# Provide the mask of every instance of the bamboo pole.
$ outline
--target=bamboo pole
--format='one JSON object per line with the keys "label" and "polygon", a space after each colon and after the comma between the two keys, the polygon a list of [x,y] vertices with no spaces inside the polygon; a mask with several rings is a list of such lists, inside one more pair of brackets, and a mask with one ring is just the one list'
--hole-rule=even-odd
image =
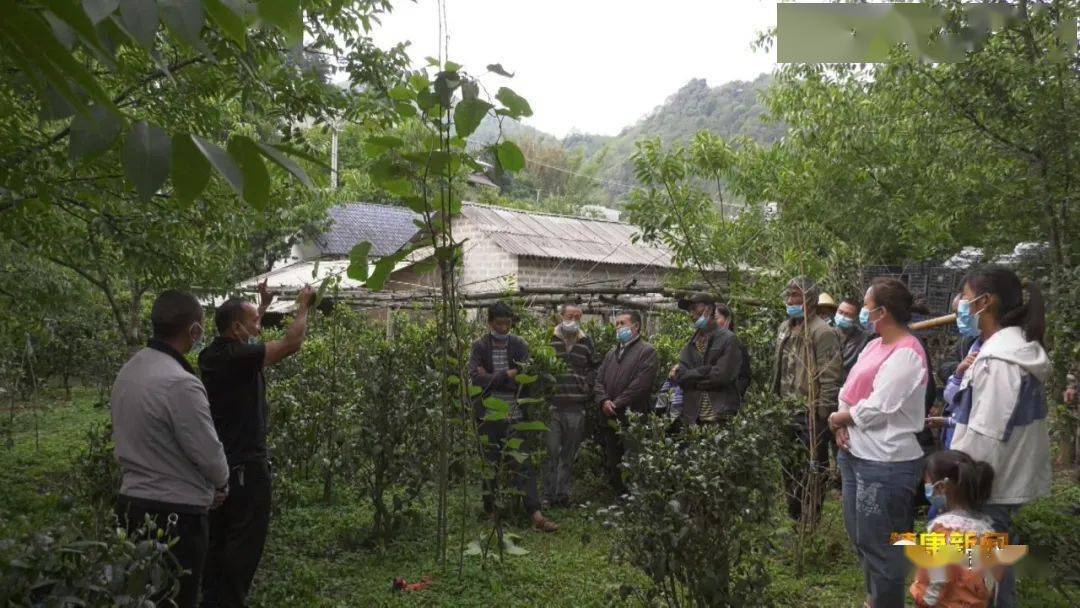
{"label": "bamboo pole", "polygon": [[909,324],[909,329],[915,331],[935,328],[952,324],[956,322],[956,314],[954,313],[949,314]]}

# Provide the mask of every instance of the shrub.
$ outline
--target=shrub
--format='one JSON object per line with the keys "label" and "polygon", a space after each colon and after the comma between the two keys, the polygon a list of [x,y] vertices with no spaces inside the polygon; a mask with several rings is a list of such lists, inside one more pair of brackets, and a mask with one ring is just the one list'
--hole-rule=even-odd
{"label": "shrub", "polygon": [[61,528],[51,532],[39,532],[17,540],[0,540],[0,606],[153,606],[150,599],[161,594],[169,598],[176,593],[176,563],[169,553],[164,531],[152,527],[144,534],[130,536],[122,530],[114,528],[100,540],[85,540]]}
{"label": "shrub", "polygon": [[324,500],[331,501],[334,484],[340,479],[355,487],[371,501],[374,516],[370,537],[385,544],[396,532],[424,485],[432,478],[432,463],[437,438],[439,374],[434,365],[435,323],[410,320],[403,315],[395,319],[393,338],[387,339],[385,328],[341,305],[314,323],[301,353],[275,367],[269,380],[271,421],[269,440],[275,465],[276,490],[286,503],[293,502],[303,483],[312,480],[315,473],[321,473]]}
{"label": "shrub", "polygon": [[745,409],[726,427],[692,427],[677,436],[668,432],[669,418],[641,418],[629,426],[627,441],[630,448],[625,460],[632,495],[625,504],[600,511],[616,531],[615,557],[639,567],[654,583],[653,588],[639,591],[650,601],[661,600],[674,606],[724,606],[765,605],[769,603],[762,593],[769,581],[766,560],[776,497],[780,495],[777,461],[785,412],[765,399]]}

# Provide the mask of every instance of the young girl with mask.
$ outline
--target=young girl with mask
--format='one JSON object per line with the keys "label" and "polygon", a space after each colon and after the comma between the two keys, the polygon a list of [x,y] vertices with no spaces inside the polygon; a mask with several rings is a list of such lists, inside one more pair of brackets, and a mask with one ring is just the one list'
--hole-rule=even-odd
{"label": "young girl with mask", "polygon": [[[959,535],[966,539],[967,534],[974,534],[976,544],[981,535],[993,532],[992,521],[979,511],[990,495],[994,474],[992,467],[986,463],[974,461],[967,454],[954,450],[943,450],[929,457],[924,475],[924,491],[927,499],[941,513],[928,523],[928,531],[945,535],[946,546],[958,542],[952,535]],[[936,568],[920,569],[910,589],[917,606],[944,608],[984,608],[993,596],[995,585],[994,576],[989,569],[979,567],[977,546],[972,556],[972,568],[966,562]]]}
{"label": "young girl with mask", "polygon": [[[976,330],[982,345],[975,359],[964,372],[956,400],[956,425],[951,447],[993,467],[995,478],[984,512],[992,518],[996,531],[1006,533],[1015,538],[1012,522],[1013,514],[1023,505],[1049,493],[1051,485],[1051,460],[1044,383],[1050,372],[1050,362],[1041,344],[1045,324],[1042,298],[1037,285],[1031,281],[1026,303],[1021,282],[1012,270],[999,266],[986,266],[974,270],[965,278],[962,297],[957,306],[957,324],[962,334],[973,335]],[[1002,579],[995,604],[996,608],[1010,608],[1017,605],[1014,575],[1010,567]]]}

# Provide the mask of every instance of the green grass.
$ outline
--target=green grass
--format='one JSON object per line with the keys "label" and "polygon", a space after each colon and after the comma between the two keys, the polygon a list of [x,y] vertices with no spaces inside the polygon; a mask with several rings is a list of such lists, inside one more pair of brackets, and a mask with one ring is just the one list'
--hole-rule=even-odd
{"label": "green grass", "polygon": [[[556,535],[533,532],[521,522],[512,522],[508,528],[522,537],[518,544],[530,553],[498,559],[458,555],[462,516],[459,494],[453,494],[450,557],[444,571],[435,559],[433,504],[422,504],[418,518],[386,549],[373,548],[363,540],[371,518],[366,506],[342,487],[335,505],[327,506],[306,498],[303,505],[284,507],[275,514],[266,551],[254,586],[254,607],[437,606],[618,606],[620,586],[646,586],[646,579],[637,569],[610,561],[613,538],[593,514],[610,498],[595,475],[585,474],[578,488],[582,495],[600,497],[588,505],[548,513],[563,527]],[[71,464],[85,445],[87,430],[108,420],[108,410],[95,406],[96,394],[78,390],[70,402],[42,399],[49,405],[38,413],[35,434],[35,412],[18,411],[12,429],[13,448],[0,448],[0,537],[13,536],[68,519],[81,507],[70,503],[75,491]],[[778,555],[770,566],[774,581],[769,591],[781,606],[816,608],[844,608],[861,606],[863,579],[843,531],[838,495],[832,494],[826,504],[821,530],[807,547],[806,572],[798,578],[786,555]],[[1059,526],[1067,501],[1077,494],[1077,484],[1061,476],[1055,487],[1055,496],[1024,511],[1040,520]],[[1023,606],[1065,607],[1071,604],[1057,591],[1040,581],[1024,580],[1021,586]],[[478,520],[479,493],[473,489],[465,515],[466,542],[479,538],[489,526]],[[404,593],[390,591],[395,576],[414,582],[428,575],[434,582],[428,589]],[[0,442],[8,439],[6,410],[0,423]],[[1080,590],[1069,586],[1066,592],[1080,598]],[[596,465],[587,453],[582,466]]]}

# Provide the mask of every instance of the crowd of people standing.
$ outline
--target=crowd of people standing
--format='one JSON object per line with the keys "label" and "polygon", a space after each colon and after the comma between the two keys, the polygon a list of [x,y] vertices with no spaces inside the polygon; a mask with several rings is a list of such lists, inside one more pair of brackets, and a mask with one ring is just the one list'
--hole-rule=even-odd
{"label": "crowd of people standing", "polygon": [[[803,466],[785,466],[788,514],[795,520],[817,519],[829,491],[823,480],[832,469],[839,473],[844,524],[864,573],[867,607],[903,606],[909,563],[890,543],[893,533],[913,531],[917,499],[924,496],[932,507],[930,529],[947,532],[1014,532],[1011,520],[1019,507],[1049,492],[1051,471],[1044,385],[1051,369],[1043,346],[1043,307],[1037,287],[1031,283],[1027,299],[1014,272],[992,265],[969,273],[957,302],[957,326],[962,338],[957,365],[948,368],[942,416],[928,411],[933,376],[925,344],[909,330],[915,301],[902,281],[875,278],[860,300],[846,298],[838,304],[809,277],[793,277],[781,295],[787,318],[778,328],[768,389],[793,406],[789,438],[804,451]],[[198,353],[198,374],[184,357],[204,340],[203,309],[191,294],[170,290],[157,297],[151,315],[154,338],[124,365],[113,386],[112,409],[116,455],[123,475],[116,511],[122,523],[135,531],[149,518],[179,538],[171,551],[186,573],[180,577],[179,606],[245,606],[270,524],[271,472],[266,441],[268,413],[264,369],[300,351],[314,292],[307,287],[298,295],[296,317],[280,340],[261,342],[261,319],[274,296],[262,285],[259,307],[242,299],[229,300],[215,310],[216,339]],[[751,380],[750,351],[736,333],[734,312],[711,295],[698,293],[678,300],[694,330],[673,367],[662,370],[656,350],[644,337],[641,314],[627,309],[614,315],[617,345],[602,354],[582,326],[582,307],[567,302],[549,344],[565,365],[554,381],[546,443],[548,458],[539,472],[529,459],[506,462],[513,483],[536,530],[555,533],[560,527],[543,512],[572,504],[574,460],[588,431],[589,409],[604,420],[597,430],[607,481],[621,501],[634,491],[625,482],[626,427],[638,416],[662,412],[671,417],[673,432],[691,425],[724,425],[741,412]],[[480,388],[475,410],[487,460],[502,464],[518,423],[528,417],[518,376],[530,356],[528,343],[513,333],[514,311],[499,302],[486,310],[488,331],[473,343],[468,364],[472,384]],[[954,572],[920,572],[910,590],[919,606],[1017,606],[1013,574],[1006,568],[995,576],[973,577]],[[941,428],[942,450],[930,455],[921,436],[928,426]],[[485,481],[484,511],[496,516],[498,477]],[[491,396],[508,405],[505,418],[485,419],[483,401]],[[666,378],[657,396],[652,389],[660,373]]]}

